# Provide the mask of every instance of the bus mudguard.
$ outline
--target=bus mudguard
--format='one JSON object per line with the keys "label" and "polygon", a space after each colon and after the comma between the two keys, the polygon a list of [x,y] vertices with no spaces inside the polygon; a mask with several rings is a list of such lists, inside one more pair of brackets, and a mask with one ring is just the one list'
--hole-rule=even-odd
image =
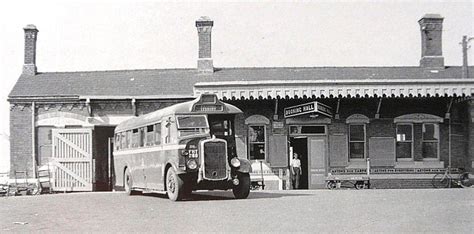
{"label": "bus mudguard", "polygon": [[181,168],[174,162],[170,160],[165,163],[164,162],[162,169],[163,167],[162,174],[162,178],[166,178],[165,177],[167,171],[166,168],[168,168],[168,165],[174,169],[177,174],[183,174],[187,172],[182,168]]}
{"label": "bus mudguard", "polygon": [[244,158],[239,158],[240,162],[240,166],[237,170],[238,172],[245,173],[251,173],[252,171],[251,164],[249,160]]}

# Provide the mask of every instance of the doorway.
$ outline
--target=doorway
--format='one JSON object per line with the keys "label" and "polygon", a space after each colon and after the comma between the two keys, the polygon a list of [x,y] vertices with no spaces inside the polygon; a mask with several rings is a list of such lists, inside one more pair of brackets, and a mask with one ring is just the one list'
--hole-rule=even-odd
{"label": "doorway", "polygon": [[95,169],[95,191],[110,191],[112,190],[110,186],[111,182],[110,180],[111,176],[109,171],[111,160],[109,159],[110,149],[109,138],[113,138],[115,126],[95,126],[94,133],[94,141]]}
{"label": "doorway", "polygon": [[[293,153],[297,153],[301,162],[302,174],[300,177],[299,189],[307,189],[309,188],[308,173],[308,144],[307,137],[301,136],[298,136],[294,137],[290,137],[290,147],[292,147]],[[292,155],[291,158],[293,158]]]}

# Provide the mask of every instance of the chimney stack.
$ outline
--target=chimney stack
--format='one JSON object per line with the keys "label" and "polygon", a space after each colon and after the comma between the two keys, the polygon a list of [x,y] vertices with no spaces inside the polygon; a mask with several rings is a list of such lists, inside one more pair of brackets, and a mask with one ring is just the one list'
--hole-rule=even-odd
{"label": "chimney stack", "polygon": [[36,47],[37,35],[38,31],[35,25],[29,24],[24,28],[25,36],[25,41],[24,48],[25,46],[24,55],[24,61],[23,70],[22,74],[27,75],[33,76],[36,75],[37,70],[36,63]]}
{"label": "chimney stack", "polygon": [[442,26],[444,18],[438,14],[426,14],[418,21],[420,25],[421,32],[422,48],[422,56],[420,62],[420,67],[431,68],[444,68],[444,58],[442,55]]}
{"label": "chimney stack", "polygon": [[199,55],[197,67],[199,72],[212,73],[214,72],[213,62],[211,52],[211,34],[213,22],[210,18],[206,16],[201,16],[196,22],[196,26],[198,31],[199,43]]}
{"label": "chimney stack", "polygon": [[469,77],[468,68],[468,53],[467,53],[469,48],[468,43],[472,40],[474,40],[474,37],[469,38],[465,35],[464,35],[460,44],[462,45],[462,53],[463,57],[462,72],[462,78],[467,78]]}

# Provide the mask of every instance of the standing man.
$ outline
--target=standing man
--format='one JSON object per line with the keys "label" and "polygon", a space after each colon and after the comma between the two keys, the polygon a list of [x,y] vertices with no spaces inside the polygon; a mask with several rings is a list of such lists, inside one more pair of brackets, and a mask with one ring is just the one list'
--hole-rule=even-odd
{"label": "standing man", "polygon": [[290,164],[292,174],[293,178],[293,184],[295,189],[299,189],[299,183],[300,177],[302,173],[301,166],[301,162],[299,158],[297,153],[294,153],[293,155],[293,159]]}

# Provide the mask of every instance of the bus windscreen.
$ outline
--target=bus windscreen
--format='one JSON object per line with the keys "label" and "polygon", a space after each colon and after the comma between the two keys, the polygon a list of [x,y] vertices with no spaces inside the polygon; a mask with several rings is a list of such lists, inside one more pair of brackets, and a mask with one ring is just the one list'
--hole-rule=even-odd
{"label": "bus windscreen", "polygon": [[180,129],[185,129],[194,128],[192,129],[199,128],[208,128],[208,125],[207,120],[205,116],[179,116],[177,117],[178,127]]}

